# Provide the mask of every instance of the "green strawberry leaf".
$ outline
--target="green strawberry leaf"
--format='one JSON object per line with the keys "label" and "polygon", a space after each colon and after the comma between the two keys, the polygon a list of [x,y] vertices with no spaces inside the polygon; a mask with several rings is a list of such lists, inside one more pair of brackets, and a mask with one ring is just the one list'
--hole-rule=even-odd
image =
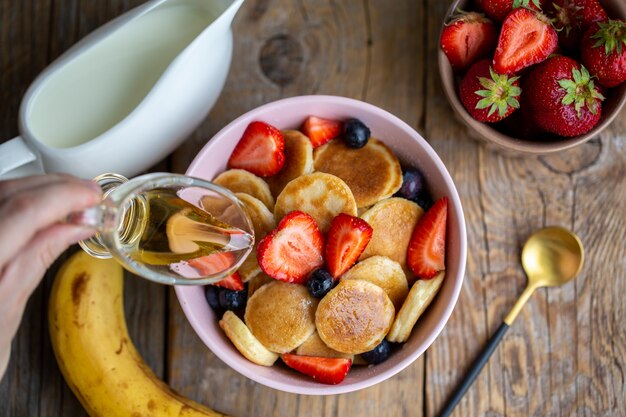
{"label": "green strawberry leaf", "polygon": [[621,55],[623,50],[623,45],[626,45],[626,23],[618,20],[610,20],[606,23],[598,22],[598,30],[591,37],[591,39],[596,39],[596,41],[592,47],[594,48],[604,46],[606,56],[611,55],[614,51],[619,55]]}
{"label": "green strawberry leaf", "polygon": [[490,66],[489,70],[491,79],[484,77],[478,77],[479,84],[485,89],[475,91],[475,94],[482,98],[476,103],[476,109],[485,109],[489,108],[488,115],[489,117],[497,111],[500,117],[504,117],[510,108],[519,108],[520,105],[517,99],[521,94],[521,89],[517,86],[513,85],[520,77],[509,77],[505,75],[497,74]]}
{"label": "green strawberry leaf", "polygon": [[578,118],[582,118],[582,109],[587,108],[592,114],[596,115],[599,108],[599,101],[604,100],[604,96],[597,89],[587,69],[582,65],[580,69],[572,68],[572,76],[573,80],[569,79],[564,79],[558,80],[558,84],[566,92],[560,103],[566,106],[573,104],[577,114]]}

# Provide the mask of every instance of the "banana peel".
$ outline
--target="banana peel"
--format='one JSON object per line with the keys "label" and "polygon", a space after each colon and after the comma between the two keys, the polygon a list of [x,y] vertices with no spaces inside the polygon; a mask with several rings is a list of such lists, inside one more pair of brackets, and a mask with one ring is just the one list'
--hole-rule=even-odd
{"label": "banana peel", "polygon": [[49,306],[49,327],[53,349],[63,376],[90,417],[191,416],[227,417],[175,392],[154,374],[138,353],[128,333],[123,306],[123,268],[114,260],[96,259],[81,251],[69,258],[62,266],[57,275],[52,288]]}

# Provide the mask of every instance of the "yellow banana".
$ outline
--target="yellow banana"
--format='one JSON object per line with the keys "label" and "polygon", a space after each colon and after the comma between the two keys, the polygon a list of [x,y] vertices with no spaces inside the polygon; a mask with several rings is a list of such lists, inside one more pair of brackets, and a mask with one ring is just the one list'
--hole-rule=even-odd
{"label": "yellow banana", "polygon": [[123,308],[123,270],[116,261],[96,259],[81,251],[73,255],[59,270],[52,289],[49,307],[49,325],[53,348],[60,368],[69,386],[91,417],[172,416],[195,416],[212,417],[225,416],[174,392],[152,372],[137,351],[128,334]]}

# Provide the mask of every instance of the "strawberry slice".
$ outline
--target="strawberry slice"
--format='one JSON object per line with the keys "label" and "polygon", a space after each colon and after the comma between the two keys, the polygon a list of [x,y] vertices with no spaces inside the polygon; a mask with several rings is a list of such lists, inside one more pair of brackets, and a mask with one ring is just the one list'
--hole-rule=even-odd
{"label": "strawberry slice", "polygon": [[409,244],[407,252],[407,258],[408,264],[413,273],[419,278],[424,279],[431,279],[440,271],[445,269],[445,244],[446,232],[447,210],[448,201],[445,196],[436,202],[420,219],[414,229]]}
{"label": "strawberry slice", "polygon": [[282,133],[276,128],[264,122],[256,121],[249,124],[232,153],[228,162],[228,168],[242,169],[246,170],[256,175],[265,177],[274,175],[280,171],[284,164],[284,139]]}
{"label": "strawberry slice", "polygon": [[441,36],[440,42],[442,50],[446,55],[451,65],[455,70],[460,71],[465,70],[481,58],[485,58],[491,55],[495,49],[498,38],[498,33],[494,24],[482,14],[474,12],[468,12],[454,18],[451,22],[444,26]]}
{"label": "strawberry slice", "polygon": [[304,134],[309,137],[314,149],[339,136],[341,134],[343,127],[343,123],[339,121],[321,118],[313,116],[309,116],[305,121],[301,129]]}
{"label": "strawberry slice", "polygon": [[542,14],[526,8],[515,8],[504,20],[501,30],[493,62],[495,71],[500,74],[511,75],[529,66],[543,61],[558,48],[558,36],[548,17]]}
{"label": "strawberry slice", "polygon": [[365,220],[343,213],[341,213],[332,220],[328,233],[325,252],[329,271],[334,278],[336,279],[348,270],[357,260],[366,247],[372,237],[373,229]]}
{"label": "strawberry slice", "polygon": [[340,383],[344,380],[352,365],[352,360],[344,358],[331,358],[308,356],[303,356],[287,353],[281,355],[281,358],[286,365],[293,369],[310,376],[321,383],[334,385]]}
{"label": "strawberry slice", "polygon": [[[199,274],[206,276],[221,272],[232,266],[235,259],[233,254],[229,252],[221,252],[189,260],[188,264],[197,270]],[[213,284],[214,285],[236,291],[240,291],[244,289],[244,285],[238,273],[236,272],[221,280]]]}
{"label": "strawberry slice", "polygon": [[312,271],[320,267],[323,263],[324,238],[315,221],[310,215],[300,211],[292,211],[281,220],[277,227],[259,242],[257,249],[257,259],[262,270],[268,275],[275,279],[287,282],[298,283],[304,283]]}

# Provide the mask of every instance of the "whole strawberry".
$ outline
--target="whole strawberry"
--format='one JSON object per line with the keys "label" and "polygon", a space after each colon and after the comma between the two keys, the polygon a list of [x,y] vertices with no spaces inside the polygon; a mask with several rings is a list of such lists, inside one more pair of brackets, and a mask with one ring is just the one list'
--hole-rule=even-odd
{"label": "whole strawberry", "polygon": [[519,85],[519,77],[510,77],[496,73],[491,66],[489,58],[478,62],[471,67],[460,83],[460,98],[465,108],[474,119],[483,122],[495,123],[507,117],[519,107],[518,99],[521,93]]}
{"label": "whole strawberry", "polygon": [[543,61],[558,48],[558,35],[547,16],[535,11],[525,8],[516,8],[506,17],[502,25],[493,62],[494,70],[501,74],[514,74],[527,67]]}
{"label": "whole strawberry", "polygon": [[608,88],[616,86],[626,80],[626,23],[619,20],[610,20],[606,23],[597,23],[592,25],[584,34],[581,45],[581,57],[583,64],[587,66],[592,75],[598,78],[598,82],[603,86]]}
{"label": "whole strawberry", "polygon": [[541,0],[477,0],[477,5],[480,10],[484,11],[486,15],[498,23],[502,22],[509,13],[514,9],[520,7],[530,8],[541,12]]}
{"label": "whole strawberry", "polygon": [[532,121],[542,130],[562,136],[572,137],[589,132],[598,122],[601,115],[601,102],[604,98],[593,81],[587,69],[571,58],[563,56],[555,55],[531,69],[525,77],[523,87],[522,106],[527,107]]}
{"label": "whole strawberry", "polygon": [[548,13],[553,19],[555,27],[558,31],[559,43],[563,48],[571,52],[578,52],[582,36],[586,29],[594,23],[608,21],[608,16],[598,0],[554,0],[551,4]]}
{"label": "whole strawberry", "polygon": [[459,71],[465,70],[479,59],[487,57],[494,53],[498,37],[498,32],[492,21],[488,19],[482,14],[474,12],[462,13],[454,18],[451,22],[444,26],[441,36],[440,44],[450,63],[454,70]]}

